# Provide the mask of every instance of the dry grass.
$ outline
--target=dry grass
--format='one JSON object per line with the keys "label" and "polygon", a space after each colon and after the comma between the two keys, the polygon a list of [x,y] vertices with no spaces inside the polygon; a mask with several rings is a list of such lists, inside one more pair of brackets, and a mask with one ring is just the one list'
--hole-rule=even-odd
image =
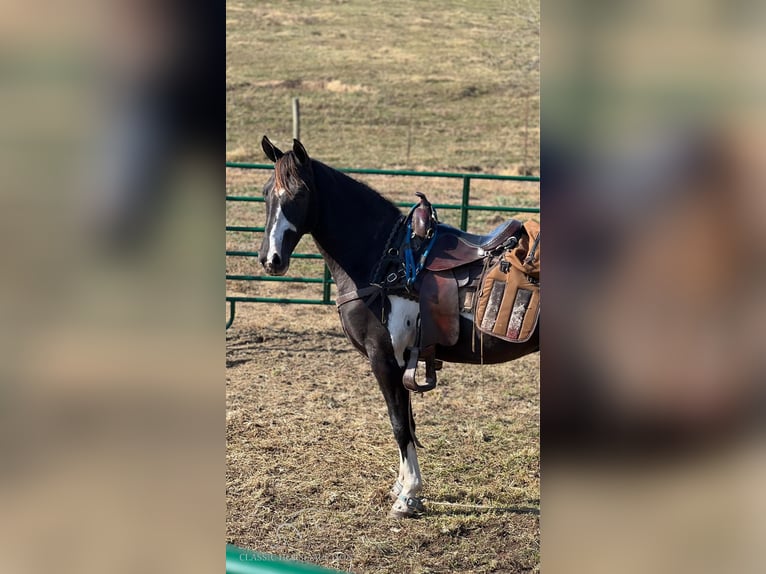
{"label": "dry grass", "polygon": [[[333,307],[239,304],[235,323],[227,334],[227,542],[354,572],[526,572],[539,570],[539,355],[485,368],[446,364],[437,389],[414,400],[419,436],[427,448],[420,452],[428,514],[419,520],[391,521],[387,491],[397,473],[398,457],[384,403],[366,362],[344,338]],[[246,0],[227,2],[227,160],[264,162],[259,141],[264,132],[284,147],[291,137],[290,100],[301,97],[302,139],[313,156],[333,166],[408,168],[517,174],[526,169],[539,174],[539,4],[525,0],[439,1],[290,0],[277,2]],[[364,180],[393,200],[414,201],[414,191],[425,191],[435,203],[459,203],[461,181],[363,176]],[[477,204],[539,206],[539,184],[474,181],[471,201]],[[228,293],[319,298],[319,286],[229,282]],[[227,194],[259,195],[266,173],[227,169]],[[263,225],[263,205],[228,203],[227,224]],[[245,233],[227,233],[227,249],[257,250],[260,237]],[[470,216],[469,231],[485,231],[505,216],[477,211]],[[228,257],[227,273],[259,274],[252,259]],[[321,275],[322,262],[293,260],[290,275]],[[440,210],[441,220],[455,224],[458,214]],[[314,252],[310,238],[305,238],[296,252]]]}
{"label": "dry grass", "polygon": [[[527,0],[431,1],[293,0],[275,2],[251,1],[227,2],[227,150],[246,149],[250,160],[261,161],[260,136],[267,132],[275,143],[291,141],[291,97],[300,97],[302,114],[301,137],[310,153],[334,166],[414,167],[461,170],[471,167],[490,172],[518,169],[523,163],[539,174],[539,3]],[[524,135],[528,137],[526,161],[524,157]]]}
{"label": "dry grass", "polygon": [[397,473],[398,457],[382,397],[364,359],[351,348],[341,332],[335,309],[269,305],[247,305],[227,336],[228,540],[239,545],[354,572],[524,572],[536,570],[539,560],[539,392],[539,355],[534,355],[512,363],[481,368],[446,364],[437,389],[414,400],[419,435],[426,447],[420,453],[429,513],[418,520],[395,521],[386,517],[391,503],[386,494]]}

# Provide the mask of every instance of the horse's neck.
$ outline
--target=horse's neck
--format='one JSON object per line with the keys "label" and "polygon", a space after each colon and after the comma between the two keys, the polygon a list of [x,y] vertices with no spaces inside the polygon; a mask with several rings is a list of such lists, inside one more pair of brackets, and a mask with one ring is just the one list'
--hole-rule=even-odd
{"label": "horse's neck", "polygon": [[369,279],[373,268],[382,255],[387,240],[400,214],[399,210],[384,198],[365,186],[323,164],[314,162],[315,186],[318,200],[315,207],[318,211],[318,217],[312,234],[332,273],[340,292],[363,286]]}

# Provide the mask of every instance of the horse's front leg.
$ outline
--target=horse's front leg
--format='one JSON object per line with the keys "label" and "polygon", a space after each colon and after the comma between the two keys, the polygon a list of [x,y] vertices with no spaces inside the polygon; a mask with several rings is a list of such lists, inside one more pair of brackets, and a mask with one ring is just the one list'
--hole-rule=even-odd
{"label": "horse's front leg", "polygon": [[386,352],[386,347],[392,351],[389,345],[383,345],[383,350],[375,349],[369,354],[372,370],[378,382],[386,401],[393,432],[399,448],[400,462],[398,479],[392,488],[391,493],[395,500],[389,515],[396,518],[410,517],[423,511],[424,507],[418,495],[423,487],[422,479],[416,451],[414,432],[414,422],[411,417],[409,393],[402,383],[403,368],[398,365],[393,352]]}

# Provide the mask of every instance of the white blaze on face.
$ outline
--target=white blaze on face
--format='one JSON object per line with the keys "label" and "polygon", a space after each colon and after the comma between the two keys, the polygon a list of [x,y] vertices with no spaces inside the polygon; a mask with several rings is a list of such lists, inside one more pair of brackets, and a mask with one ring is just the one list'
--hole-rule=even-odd
{"label": "white blaze on face", "polygon": [[269,235],[269,248],[267,254],[267,261],[271,261],[274,255],[281,255],[282,244],[285,232],[289,230],[297,233],[297,227],[290,222],[282,211],[281,204],[277,202],[274,218]]}
{"label": "white blaze on face", "polygon": [[390,334],[396,360],[400,367],[405,367],[404,354],[405,349],[415,344],[417,322],[419,311],[419,306],[418,302],[397,296],[390,296],[391,309],[388,318],[388,329]]}

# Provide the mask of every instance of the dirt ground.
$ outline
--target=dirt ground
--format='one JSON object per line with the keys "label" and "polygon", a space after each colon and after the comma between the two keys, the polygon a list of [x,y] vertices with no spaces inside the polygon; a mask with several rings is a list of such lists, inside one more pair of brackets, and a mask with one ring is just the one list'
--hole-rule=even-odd
{"label": "dirt ground", "polygon": [[398,456],[383,398],[364,358],[344,339],[334,306],[238,304],[236,320],[227,333],[227,542],[259,551],[354,572],[526,572],[539,570],[539,353],[502,365],[484,367],[445,364],[436,390],[413,398],[419,438],[426,447],[419,451],[427,513],[418,519],[396,520],[387,517],[391,502],[386,495],[398,471]]}

